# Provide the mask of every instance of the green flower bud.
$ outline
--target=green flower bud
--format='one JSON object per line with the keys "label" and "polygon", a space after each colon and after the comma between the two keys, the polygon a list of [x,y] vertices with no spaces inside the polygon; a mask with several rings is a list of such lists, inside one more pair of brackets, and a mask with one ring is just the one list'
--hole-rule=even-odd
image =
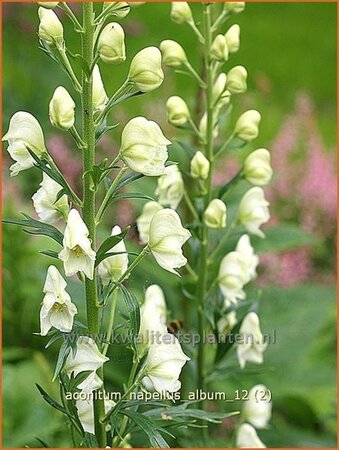
{"label": "green flower bud", "polygon": [[216,61],[223,62],[227,61],[228,57],[228,50],[226,40],[224,35],[220,34],[218,35],[217,35],[212,44],[211,49],[211,58]]}
{"label": "green flower bud", "polygon": [[249,110],[242,114],[239,118],[236,124],[235,129],[235,134],[241,139],[248,142],[251,141],[257,137],[259,133],[259,127],[261,116],[259,112],[255,110]]}
{"label": "green flower bud", "polygon": [[229,52],[230,53],[235,53],[239,50],[240,46],[240,26],[237,24],[233,24],[226,33],[225,36],[226,41]]}
{"label": "green flower bud", "polygon": [[49,105],[49,115],[52,125],[58,128],[67,130],[71,128],[74,124],[75,118],[75,104],[72,98],[68,92],[64,87],[61,86],[56,89],[54,93],[51,101]]}
{"label": "green flower bud", "polygon": [[40,20],[39,28],[38,33],[40,38],[50,45],[55,43],[60,45],[63,41],[63,28],[62,24],[55,13],[51,10],[40,7],[38,13]]}
{"label": "green flower bud", "polygon": [[226,4],[229,12],[235,14],[241,13],[245,8],[245,2],[227,2]]}
{"label": "green flower bud", "polygon": [[266,185],[270,182],[273,173],[270,162],[270,154],[267,150],[262,148],[254,151],[244,160],[243,174],[247,181],[257,186],[262,186]]}
{"label": "green flower bud", "polygon": [[191,9],[188,3],[186,2],[172,2],[171,5],[171,19],[175,22],[179,24],[182,24],[186,22],[192,22],[193,20]]}
{"label": "green flower bud", "polygon": [[202,179],[204,180],[208,178],[210,168],[210,164],[208,160],[201,151],[197,151],[197,152],[192,159],[190,165],[190,171],[192,178],[198,179]]}
{"label": "green flower bud", "polygon": [[128,79],[129,81],[134,83],[139,90],[143,92],[148,92],[152,91],[160,86],[165,78],[161,66],[161,51],[156,47],[147,47],[137,53],[137,54],[133,59],[131,63]]}
{"label": "green flower bud", "polygon": [[109,64],[118,64],[124,62],[126,58],[125,49],[125,44],[124,39],[125,37],[123,28],[117,23],[113,22],[106,25],[106,26],[101,33],[98,40],[98,53],[102,61]]}
{"label": "green flower bud", "polygon": [[218,199],[213,199],[208,206],[204,213],[204,221],[206,226],[210,228],[217,229],[224,228],[226,227],[227,209],[225,204],[222,200]]}
{"label": "green flower bud", "polygon": [[168,122],[174,126],[181,126],[187,123],[187,122],[190,117],[190,113],[187,105],[181,97],[177,96],[173,96],[168,99],[166,104],[167,112],[167,118]]}
{"label": "green flower bud", "polygon": [[184,49],[176,41],[170,40],[165,40],[161,42],[160,47],[163,57],[163,61],[166,66],[173,67],[179,67],[187,62],[187,58]]}
{"label": "green flower bud", "polygon": [[227,75],[227,81],[226,86],[229,91],[233,94],[238,94],[246,92],[247,88],[247,83],[246,85],[247,77],[247,73],[246,69],[242,66],[236,66],[230,70]]}

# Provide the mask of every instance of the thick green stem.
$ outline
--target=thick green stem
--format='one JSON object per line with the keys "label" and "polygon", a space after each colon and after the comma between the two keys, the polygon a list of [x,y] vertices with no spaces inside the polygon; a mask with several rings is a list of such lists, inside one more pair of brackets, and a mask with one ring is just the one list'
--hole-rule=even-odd
{"label": "thick green stem", "polygon": [[[212,191],[213,155],[213,97],[212,93],[213,85],[213,75],[210,57],[212,41],[210,9],[210,5],[204,5],[204,35],[205,39],[204,50],[204,59],[206,78],[206,86],[205,91],[207,114],[207,129],[206,138],[205,155],[210,162],[210,169],[208,177],[206,181],[206,194],[204,200],[205,210],[211,199]],[[200,341],[198,349],[198,380],[197,387],[203,391],[205,390],[205,344],[203,341],[206,324],[205,315],[205,308],[207,284],[207,270],[208,248],[208,228],[203,222],[200,240],[201,244],[199,274],[198,272],[199,281],[197,287],[198,309],[198,329],[200,337]],[[200,407],[203,408],[203,402],[201,402]]]}
{"label": "thick green stem", "polygon": [[[95,163],[95,128],[93,118],[93,112],[92,89],[93,85],[92,76],[88,77],[83,71],[82,80],[82,94],[83,137],[86,147],[83,158],[84,172],[83,195],[83,217],[89,231],[89,237],[94,248],[96,241],[95,204],[95,191],[93,188],[93,182],[90,174]],[[96,278],[94,274],[93,280],[86,278],[85,280],[87,315],[87,323],[89,332],[95,340],[99,332],[99,310],[98,308]],[[83,28],[84,32],[82,42],[82,56],[90,68],[93,61],[94,11],[92,2],[83,2]],[[102,422],[105,415],[104,398],[94,400],[94,415],[95,433],[99,447],[106,448],[106,437],[105,426]],[[98,375],[103,378],[103,370],[99,370]]]}

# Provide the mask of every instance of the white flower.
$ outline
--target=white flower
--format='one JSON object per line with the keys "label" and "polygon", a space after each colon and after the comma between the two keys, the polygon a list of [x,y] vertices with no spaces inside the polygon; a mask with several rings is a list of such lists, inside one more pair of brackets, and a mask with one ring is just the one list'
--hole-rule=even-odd
{"label": "white flower", "polygon": [[76,346],[76,351],[74,357],[72,349],[67,357],[65,362],[64,369],[69,376],[73,373],[75,377],[80,373],[84,371],[95,371],[99,369],[103,364],[110,359],[100,353],[96,343],[93,339],[87,336],[80,336],[77,341]]}
{"label": "white flower", "polygon": [[123,159],[130,169],[148,176],[158,176],[165,172],[165,163],[168,157],[167,146],[171,143],[163,134],[158,124],[153,121],[149,121],[143,117],[136,117],[128,122],[122,133],[121,146],[120,152]]}
{"label": "white flower", "polygon": [[176,165],[166,166],[164,173],[158,180],[157,188],[155,193],[159,196],[159,203],[164,206],[169,206],[173,209],[176,209],[181,201],[184,194],[184,184],[182,176],[180,171]]}
{"label": "white flower", "polygon": [[38,33],[40,38],[50,45],[55,43],[60,45],[63,41],[63,28],[62,24],[58,18],[58,16],[52,10],[40,7],[38,13],[40,20],[39,28]]}
{"label": "white flower", "polygon": [[247,273],[245,261],[243,256],[238,252],[234,251],[227,254],[222,260],[220,265],[218,278],[219,286],[223,295],[231,302],[235,302],[239,299],[244,299],[245,295],[243,288],[247,281]]}
{"label": "white flower", "polygon": [[126,57],[125,48],[125,41],[124,43],[125,36],[124,31],[120,24],[112,22],[105,26],[100,35],[98,40],[98,44],[97,48],[98,54],[103,62],[110,64],[119,64],[125,61]]}
{"label": "white flower", "polygon": [[226,41],[228,49],[230,53],[235,53],[239,50],[240,46],[240,28],[238,24],[233,24],[226,33],[225,36]]}
{"label": "white flower", "polygon": [[[84,431],[91,434],[95,434],[94,419],[94,414],[93,399],[86,399],[84,400],[76,400],[76,406],[78,413],[79,419],[83,427]],[[105,398],[104,401],[105,412],[106,414],[115,406],[115,402],[111,400]]]}
{"label": "white flower", "polygon": [[262,429],[266,427],[271,417],[272,404],[267,397],[267,390],[266,386],[262,385],[256,385],[249,391],[248,398],[244,403],[242,413],[245,421],[250,423],[258,429]]}
{"label": "white flower", "polygon": [[[217,322],[217,326],[219,333],[223,334],[227,335],[226,334],[230,332],[237,323],[237,319],[236,312],[235,310],[232,310],[226,314]],[[232,304],[232,302],[226,298],[224,301],[224,310],[227,310]]]}
{"label": "white flower", "polygon": [[74,101],[68,92],[63,86],[59,86],[55,91],[49,105],[49,117],[52,125],[58,128],[66,130],[70,129],[74,125],[75,119],[75,105]]}
{"label": "white flower", "polygon": [[94,112],[101,111],[104,109],[108,101],[108,99],[104,86],[101,76],[99,67],[97,64],[94,66],[93,73],[93,99],[92,97]]}
{"label": "white flower", "polygon": [[204,213],[204,222],[209,228],[218,229],[226,227],[227,209],[225,204],[222,200],[218,199],[213,199],[209,204],[207,208]]}
{"label": "white flower", "polygon": [[147,47],[138,52],[136,56],[133,59],[131,63],[128,79],[142,92],[148,92],[152,91],[160,86],[164,79],[164,74],[161,67],[161,51],[156,47]]}
{"label": "white flower", "polygon": [[88,237],[89,233],[88,229],[77,210],[72,209],[69,213],[63,241],[63,249],[59,254],[59,259],[63,261],[66,276],[71,276],[79,272],[84,272],[87,278],[93,279],[94,266],[96,254],[91,247],[91,242]]}
{"label": "white flower", "polygon": [[[121,276],[125,273],[128,267],[128,256],[125,245],[123,240],[122,240],[108,251],[111,253],[122,253],[120,254],[111,256],[107,258],[100,263],[98,267],[98,272],[101,279],[102,279],[103,283],[107,283],[112,280],[117,281],[119,280]],[[115,236],[121,234],[121,229],[119,226],[115,226],[112,230],[111,236]]]}
{"label": "white flower", "polygon": [[62,187],[52,179],[45,173],[43,173],[43,179],[39,186],[41,186],[38,191],[34,194],[32,198],[35,210],[40,219],[45,222],[52,224],[56,222],[59,218],[65,218],[67,215],[69,210],[68,201],[67,195],[63,195],[57,202],[57,197]]}
{"label": "white flower", "polygon": [[259,112],[255,110],[248,110],[239,117],[235,126],[235,134],[241,139],[247,142],[251,141],[257,137],[259,133],[259,127],[261,116]]}
{"label": "white flower", "polygon": [[141,215],[136,219],[140,242],[147,245],[149,237],[149,229],[150,223],[155,213],[163,209],[163,207],[158,203],[154,201],[150,201],[145,204],[142,211]]}
{"label": "white flower", "polygon": [[146,361],[146,376],[142,381],[145,388],[151,391],[155,390],[160,393],[168,393],[179,391],[181,384],[178,378],[184,365],[189,359],[183,352],[179,342],[174,335],[166,333],[162,336],[160,344],[155,343],[150,346]]}
{"label": "white flower", "polygon": [[170,40],[165,40],[161,42],[160,47],[163,57],[163,61],[166,66],[173,67],[179,67],[187,62],[187,58],[184,49],[176,41]]}
{"label": "white flower", "polygon": [[253,187],[244,195],[240,202],[238,214],[238,219],[240,223],[244,225],[244,226],[249,233],[254,234],[260,237],[265,237],[264,233],[260,230],[260,226],[265,223],[270,219],[269,207],[269,202],[265,199],[264,195],[264,191],[259,187]]}
{"label": "white flower", "polygon": [[2,141],[8,141],[9,145],[7,149],[11,157],[16,163],[10,167],[11,172],[11,176],[16,176],[19,172],[34,166],[34,160],[29,153],[27,147],[39,157],[46,151],[43,132],[39,123],[34,116],[29,113],[20,111],[14,114],[10,120],[9,129],[5,136],[2,139]]}
{"label": "white flower", "polygon": [[60,3],[58,2],[37,2],[38,4],[39,5],[45,8],[49,9],[53,9]]}
{"label": "white flower", "polygon": [[145,295],[145,301],[140,310],[140,322],[139,337],[140,341],[139,346],[141,355],[146,350],[147,345],[156,343],[162,334],[167,333],[166,322],[167,310],[163,290],[157,285],[152,285],[147,288]]}
{"label": "white flower", "polygon": [[259,438],[257,434],[255,429],[250,425],[246,423],[245,423],[241,425],[240,425],[239,429],[238,429],[236,441],[236,446],[239,448],[267,448]]}
{"label": "white flower", "polygon": [[101,378],[97,375],[95,371],[92,371],[84,381],[77,386],[78,389],[85,393],[90,393],[101,388],[103,384],[103,382]]}
{"label": "white flower", "polygon": [[257,186],[262,186],[266,185],[270,182],[273,173],[270,161],[271,161],[270,154],[266,149],[262,148],[254,151],[245,159],[244,164],[243,170],[243,174],[247,181]]}
{"label": "white flower", "polygon": [[245,317],[241,325],[239,332],[242,338],[236,343],[237,347],[237,355],[241,369],[245,367],[247,361],[252,362],[256,364],[263,364],[263,353],[267,347],[267,343],[265,343],[260,328],[259,318],[257,314],[253,312],[249,312]]}
{"label": "white flower", "polygon": [[239,65],[232,68],[227,74],[227,81],[226,86],[228,90],[231,94],[238,94],[246,92],[247,88],[247,71],[244,67]]}
{"label": "white flower", "polygon": [[45,284],[43,290],[45,294],[40,312],[41,335],[46,336],[49,330],[53,327],[65,333],[69,333],[72,329],[73,325],[74,315],[77,314],[77,307],[71,302],[71,298],[65,290],[67,285],[66,283],[55,266],[51,265],[48,269]]}
{"label": "white flower", "polygon": [[223,62],[227,61],[228,57],[228,49],[226,41],[225,36],[221,34],[220,34],[215,37],[215,38],[212,44],[211,49],[211,58],[219,62]]}
{"label": "white flower", "polygon": [[226,88],[227,77],[225,73],[221,73],[217,78],[217,79],[214,84],[212,92],[212,96],[213,98],[214,104],[218,104],[219,108],[220,107],[226,106],[230,102],[231,94]]}
{"label": "white flower", "polygon": [[190,173],[193,179],[202,179],[204,180],[208,178],[210,168],[210,164],[208,160],[201,151],[197,151],[190,163]]}
{"label": "white flower", "polygon": [[236,14],[241,13],[245,8],[245,2],[227,2],[226,5],[229,12]]}
{"label": "white flower", "polygon": [[171,19],[175,22],[179,24],[182,24],[186,22],[192,22],[193,20],[191,9],[188,3],[186,2],[172,2],[171,5]]}
{"label": "white flower", "polygon": [[167,112],[167,118],[168,122],[174,126],[182,126],[186,124],[190,117],[190,113],[187,105],[185,101],[181,97],[177,96],[173,96],[168,99],[166,104]]}
{"label": "white flower", "polygon": [[182,226],[179,215],[174,211],[170,209],[163,209],[155,214],[150,223],[149,236],[149,247],[158,264],[166,270],[178,275],[174,269],[182,267],[186,264],[187,260],[183,255],[181,248],[187,240],[191,237],[191,233]]}
{"label": "white flower", "polygon": [[247,277],[247,282],[256,278],[257,274],[256,273],[256,269],[259,262],[259,257],[255,254],[248,235],[243,235],[239,240],[236,247],[236,251],[243,256],[246,269]]}

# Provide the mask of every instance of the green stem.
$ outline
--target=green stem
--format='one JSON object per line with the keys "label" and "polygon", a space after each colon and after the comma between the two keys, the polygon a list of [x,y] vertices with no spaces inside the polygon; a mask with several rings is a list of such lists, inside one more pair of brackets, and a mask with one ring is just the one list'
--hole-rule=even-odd
{"label": "green stem", "polygon": [[192,214],[195,220],[199,223],[200,221],[199,215],[198,214],[192,203],[192,202],[186,190],[184,190],[184,199],[187,205],[187,206]]}
{"label": "green stem", "polygon": [[65,12],[73,23],[75,28],[75,31],[79,32],[83,32],[83,29],[77,18],[71,9],[67,4],[66,2],[60,2],[58,6]]}
{"label": "green stem", "polygon": [[211,264],[213,263],[214,259],[217,255],[219,251],[223,246],[229,237],[231,232],[235,227],[236,223],[236,221],[233,221],[227,228],[224,235],[220,241],[219,242],[217,246],[211,254],[208,259],[208,263]]}
{"label": "green stem", "polygon": [[106,355],[109,347],[110,340],[112,336],[114,323],[115,314],[117,298],[118,291],[114,291],[112,295],[111,302],[111,307],[110,312],[109,319],[106,336],[106,342],[103,348],[102,353],[104,355]]}
{"label": "green stem", "polygon": [[[96,241],[95,204],[95,193],[91,176],[91,172],[95,163],[95,130],[93,118],[93,104],[92,95],[93,81],[92,76],[87,77],[84,71],[82,77],[82,106],[83,128],[83,138],[87,147],[84,152],[83,163],[84,174],[83,181],[83,218],[89,232],[89,237],[94,248]],[[87,278],[85,280],[87,315],[87,323],[89,332],[93,337],[98,336],[99,330],[99,314],[97,293],[96,277],[94,273],[93,281]],[[88,65],[90,68],[93,61],[93,45],[94,27],[93,23],[94,15],[93,2],[83,2],[83,28],[84,32],[82,42],[82,56]],[[102,422],[105,416],[104,399],[94,399],[94,417],[95,433],[99,447],[106,448],[106,437],[105,426]],[[98,370],[98,375],[103,379],[103,370]]]}
{"label": "green stem", "polygon": [[[82,87],[77,78],[70,63],[66,53],[65,47],[62,45],[57,45],[58,50],[65,68],[69,76],[73,83],[74,89],[80,93],[82,93]],[[85,36],[84,39],[85,41]]]}

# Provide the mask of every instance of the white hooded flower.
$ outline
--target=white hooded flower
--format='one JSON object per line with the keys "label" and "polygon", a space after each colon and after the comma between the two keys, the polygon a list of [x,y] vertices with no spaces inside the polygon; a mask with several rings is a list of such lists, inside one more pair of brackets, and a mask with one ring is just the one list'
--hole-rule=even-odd
{"label": "white hooded flower", "polygon": [[77,210],[72,209],[69,213],[63,241],[63,249],[59,254],[59,259],[63,261],[66,276],[71,276],[79,272],[84,272],[87,278],[93,279],[94,266],[96,254],[91,247],[91,242],[88,237],[89,234],[88,229]]}
{"label": "white hooded flower", "polygon": [[225,36],[221,34],[220,34],[215,37],[215,38],[212,44],[211,49],[211,58],[219,62],[224,62],[228,60],[228,56],[229,54]]}
{"label": "white hooded flower", "polygon": [[244,226],[249,233],[254,234],[260,237],[265,237],[264,233],[260,230],[260,226],[265,223],[270,219],[269,207],[269,202],[265,199],[264,192],[260,187],[253,187],[244,195],[240,202],[238,213],[238,219],[240,223]]}
{"label": "white hooded flower", "polygon": [[105,26],[99,36],[97,50],[100,57],[102,61],[108,64],[119,64],[125,61],[126,57],[125,46],[125,36],[124,31],[120,24],[115,22],[111,22]]}
{"label": "white hooded flower", "polygon": [[53,327],[65,333],[69,333],[72,329],[73,325],[74,315],[77,314],[77,307],[71,302],[71,298],[65,290],[67,284],[60,274],[56,267],[52,265],[48,269],[45,284],[43,290],[45,294],[40,312],[41,335],[46,336],[49,330]]}
{"label": "white hooded flower", "polygon": [[171,12],[170,16],[173,21],[179,24],[188,23],[193,21],[193,19],[191,9],[188,3],[186,2],[172,2],[171,5]]}
{"label": "white hooded flower", "polygon": [[49,116],[52,126],[62,129],[67,130],[73,127],[75,120],[75,106],[76,106],[74,101],[68,92],[63,86],[59,86],[55,91],[49,105]]}
{"label": "white hooded flower", "polygon": [[138,52],[136,56],[132,60],[129,73],[128,78],[141,92],[148,92],[152,91],[160,86],[164,79],[164,74],[161,65],[161,51],[156,47],[147,47]]}
{"label": "white hooded flower", "polygon": [[225,298],[232,302],[236,302],[239,299],[244,299],[245,295],[243,288],[247,281],[247,270],[245,261],[243,256],[238,252],[234,251],[229,253],[225,256],[221,262],[219,270],[218,280],[221,291]]}
{"label": "white hooded flower", "polygon": [[258,429],[266,428],[271,417],[272,403],[268,398],[266,386],[262,385],[256,385],[249,391],[248,398],[244,403],[242,413],[245,421],[250,423]]}
{"label": "white hooded flower", "polygon": [[247,276],[247,282],[256,278],[257,274],[256,273],[256,269],[259,263],[259,257],[255,254],[248,235],[243,235],[239,240],[236,247],[236,251],[242,255],[244,260]]}
{"label": "white hooded flower", "polygon": [[225,228],[226,226],[227,213],[227,209],[225,204],[222,200],[218,199],[213,199],[209,204],[204,213],[204,221],[206,225],[210,228],[216,229]]}
{"label": "white hooded flower", "polygon": [[162,205],[154,201],[150,201],[145,204],[142,211],[141,215],[136,219],[140,242],[143,244],[147,244],[149,239],[149,229],[150,223],[155,213],[163,209]]}
{"label": "white hooded flower", "polygon": [[[76,400],[76,406],[78,413],[79,419],[83,427],[84,431],[91,434],[95,434],[94,419],[94,413],[93,400],[91,398],[83,400]],[[115,405],[115,403],[111,400],[105,398],[104,401],[105,411],[106,415]]]}
{"label": "white hooded flower", "polygon": [[240,26],[237,24],[233,24],[226,33],[225,36],[226,41],[228,49],[230,53],[235,53],[239,50],[240,46]]}
{"label": "white hooded flower", "polygon": [[246,92],[247,88],[247,71],[244,67],[239,65],[232,68],[227,74],[227,81],[226,86],[228,90],[231,94],[238,94]]}
{"label": "white hooded flower", "polygon": [[151,285],[146,290],[144,303],[140,309],[140,325],[139,334],[140,344],[139,346],[141,354],[145,350],[147,345],[156,343],[162,334],[167,333],[166,323],[167,309],[164,294],[161,288],[157,285]]}
{"label": "white hooded flower", "polygon": [[242,337],[241,342],[237,342],[237,355],[241,369],[245,367],[247,361],[257,364],[263,364],[263,353],[267,347],[267,343],[265,343],[260,328],[259,318],[257,314],[253,312],[249,312],[245,317],[241,325],[239,332]]}
{"label": "white hooded flower", "polygon": [[156,260],[158,264],[166,270],[178,275],[174,269],[179,268],[185,265],[187,261],[182,252],[182,247],[187,240],[191,237],[191,233],[182,226],[179,215],[174,211],[170,209],[163,209],[155,214],[150,224],[149,235],[149,242],[148,244],[152,254]]}
{"label": "white hooded flower", "polygon": [[142,381],[145,388],[151,391],[156,391],[163,394],[166,393],[176,392],[180,389],[181,385],[179,378],[182,368],[189,359],[183,352],[179,342],[174,335],[166,333],[162,336],[160,344],[155,343],[150,346],[146,361],[146,376]]}
{"label": "white hooded flower", "polygon": [[261,120],[261,116],[259,112],[255,110],[248,110],[239,117],[236,123],[235,128],[235,135],[247,142],[251,141],[257,137],[259,133],[259,125]]}
{"label": "white hooded flower", "polygon": [[80,373],[84,371],[97,371],[103,364],[110,359],[100,353],[97,345],[93,339],[87,336],[80,336],[77,341],[76,346],[76,351],[74,356],[72,349],[67,357],[65,362],[64,369],[69,376],[73,373],[75,377]]}
{"label": "white hooded flower", "polygon": [[101,111],[103,111],[108,101],[108,99],[103,82],[101,76],[99,67],[97,64],[94,66],[93,73],[93,97],[92,95],[93,106],[94,112]]}
{"label": "white hooded flower", "polygon": [[68,212],[69,210],[68,199],[67,195],[63,195],[57,202],[57,197],[62,187],[52,179],[45,173],[43,173],[43,179],[37,192],[32,197],[34,208],[40,220],[51,224],[55,223],[58,219],[67,217]]}
{"label": "white hooded flower", "polygon": [[254,427],[253,427],[249,424],[245,423],[241,425],[240,426],[238,430],[236,440],[236,444],[237,448],[267,448],[259,438]]}
{"label": "white hooded flower", "polygon": [[173,96],[168,99],[166,104],[167,112],[167,118],[168,122],[174,126],[182,126],[186,124],[190,117],[190,113],[187,105],[185,101],[181,97],[177,96]]}
{"label": "white hooded flower", "polygon": [[197,179],[202,179],[204,180],[208,178],[210,168],[210,164],[208,160],[205,156],[201,151],[197,151],[190,163],[190,171],[192,178]]}
{"label": "white hooded flower", "polygon": [[213,86],[212,95],[215,106],[216,105],[220,108],[221,108],[229,104],[231,96],[231,94],[226,88],[227,77],[225,73],[220,73],[215,82]]}
{"label": "white hooded flower", "polygon": [[158,180],[157,188],[155,193],[159,196],[159,203],[164,206],[170,206],[172,209],[176,209],[181,201],[184,194],[184,184],[182,176],[180,171],[177,165],[172,165],[166,167],[162,176]]}
{"label": "white hooded flower", "polygon": [[77,388],[81,390],[82,392],[90,394],[90,393],[99,389],[102,387],[103,383],[102,379],[97,375],[95,371],[92,371],[84,381],[77,386]]}
{"label": "white hooded flower", "polygon": [[40,20],[39,28],[38,32],[40,39],[44,40],[47,44],[51,45],[55,43],[60,45],[63,41],[63,27],[57,15],[51,9],[47,9],[40,6],[38,13]]}
{"label": "white hooded flower", "polygon": [[166,66],[173,67],[175,68],[187,63],[187,57],[184,50],[180,44],[175,41],[171,40],[165,40],[160,43],[160,48],[163,57],[163,61]]}
{"label": "white hooded flower", "polygon": [[168,157],[167,146],[171,143],[163,134],[159,126],[156,122],[147,120],[143,117],[136,117],[128,122],[122,133],[121,147],[120,152],[122,157],[125,162],[133,171],[141,173],[147,176],[158,176],[164,173],[165,167],[165,163]]}
{"label": "white hooded flower", "polygon": [[254,151],[245,159],[244,164],[243,170],[243,174],[247,181],[257,186],[262,186],[266,185],[270,182],[273,173],[271,165],[271,160],[269,151],[263,148]]}
{"label": "white hooded flower", "polygon": [[[98,267],[98,271],[99,275],[103,282],[103,283],[107,283],[112,280],[117,281],[119,280],[121,276],[125,273],[128,267],[128,255],[126,251],[126,247],[123,240],[122,240],[108,251],[111,253],[122,253],[120,254],[114,255],[107,258],[100,263]],[[111,236],[115,236],[121,234],[121,229],[119,226],[115,226],[112,230]]]}
{"label": "white hooded flower", "polygon": [[16,176],[19,172],[34,166],[34,161],[27,149],[28,148],[38,156],[40,156],[46,151],[43,132],[39,123],[34,116],[29,113],[20,111],[14,114],[11,118],[8,131],[2,139],[2,141],[8,141],[9,145],[7,149],[11,157],[16,163],[10,167],[11,172],[11,176]]}

